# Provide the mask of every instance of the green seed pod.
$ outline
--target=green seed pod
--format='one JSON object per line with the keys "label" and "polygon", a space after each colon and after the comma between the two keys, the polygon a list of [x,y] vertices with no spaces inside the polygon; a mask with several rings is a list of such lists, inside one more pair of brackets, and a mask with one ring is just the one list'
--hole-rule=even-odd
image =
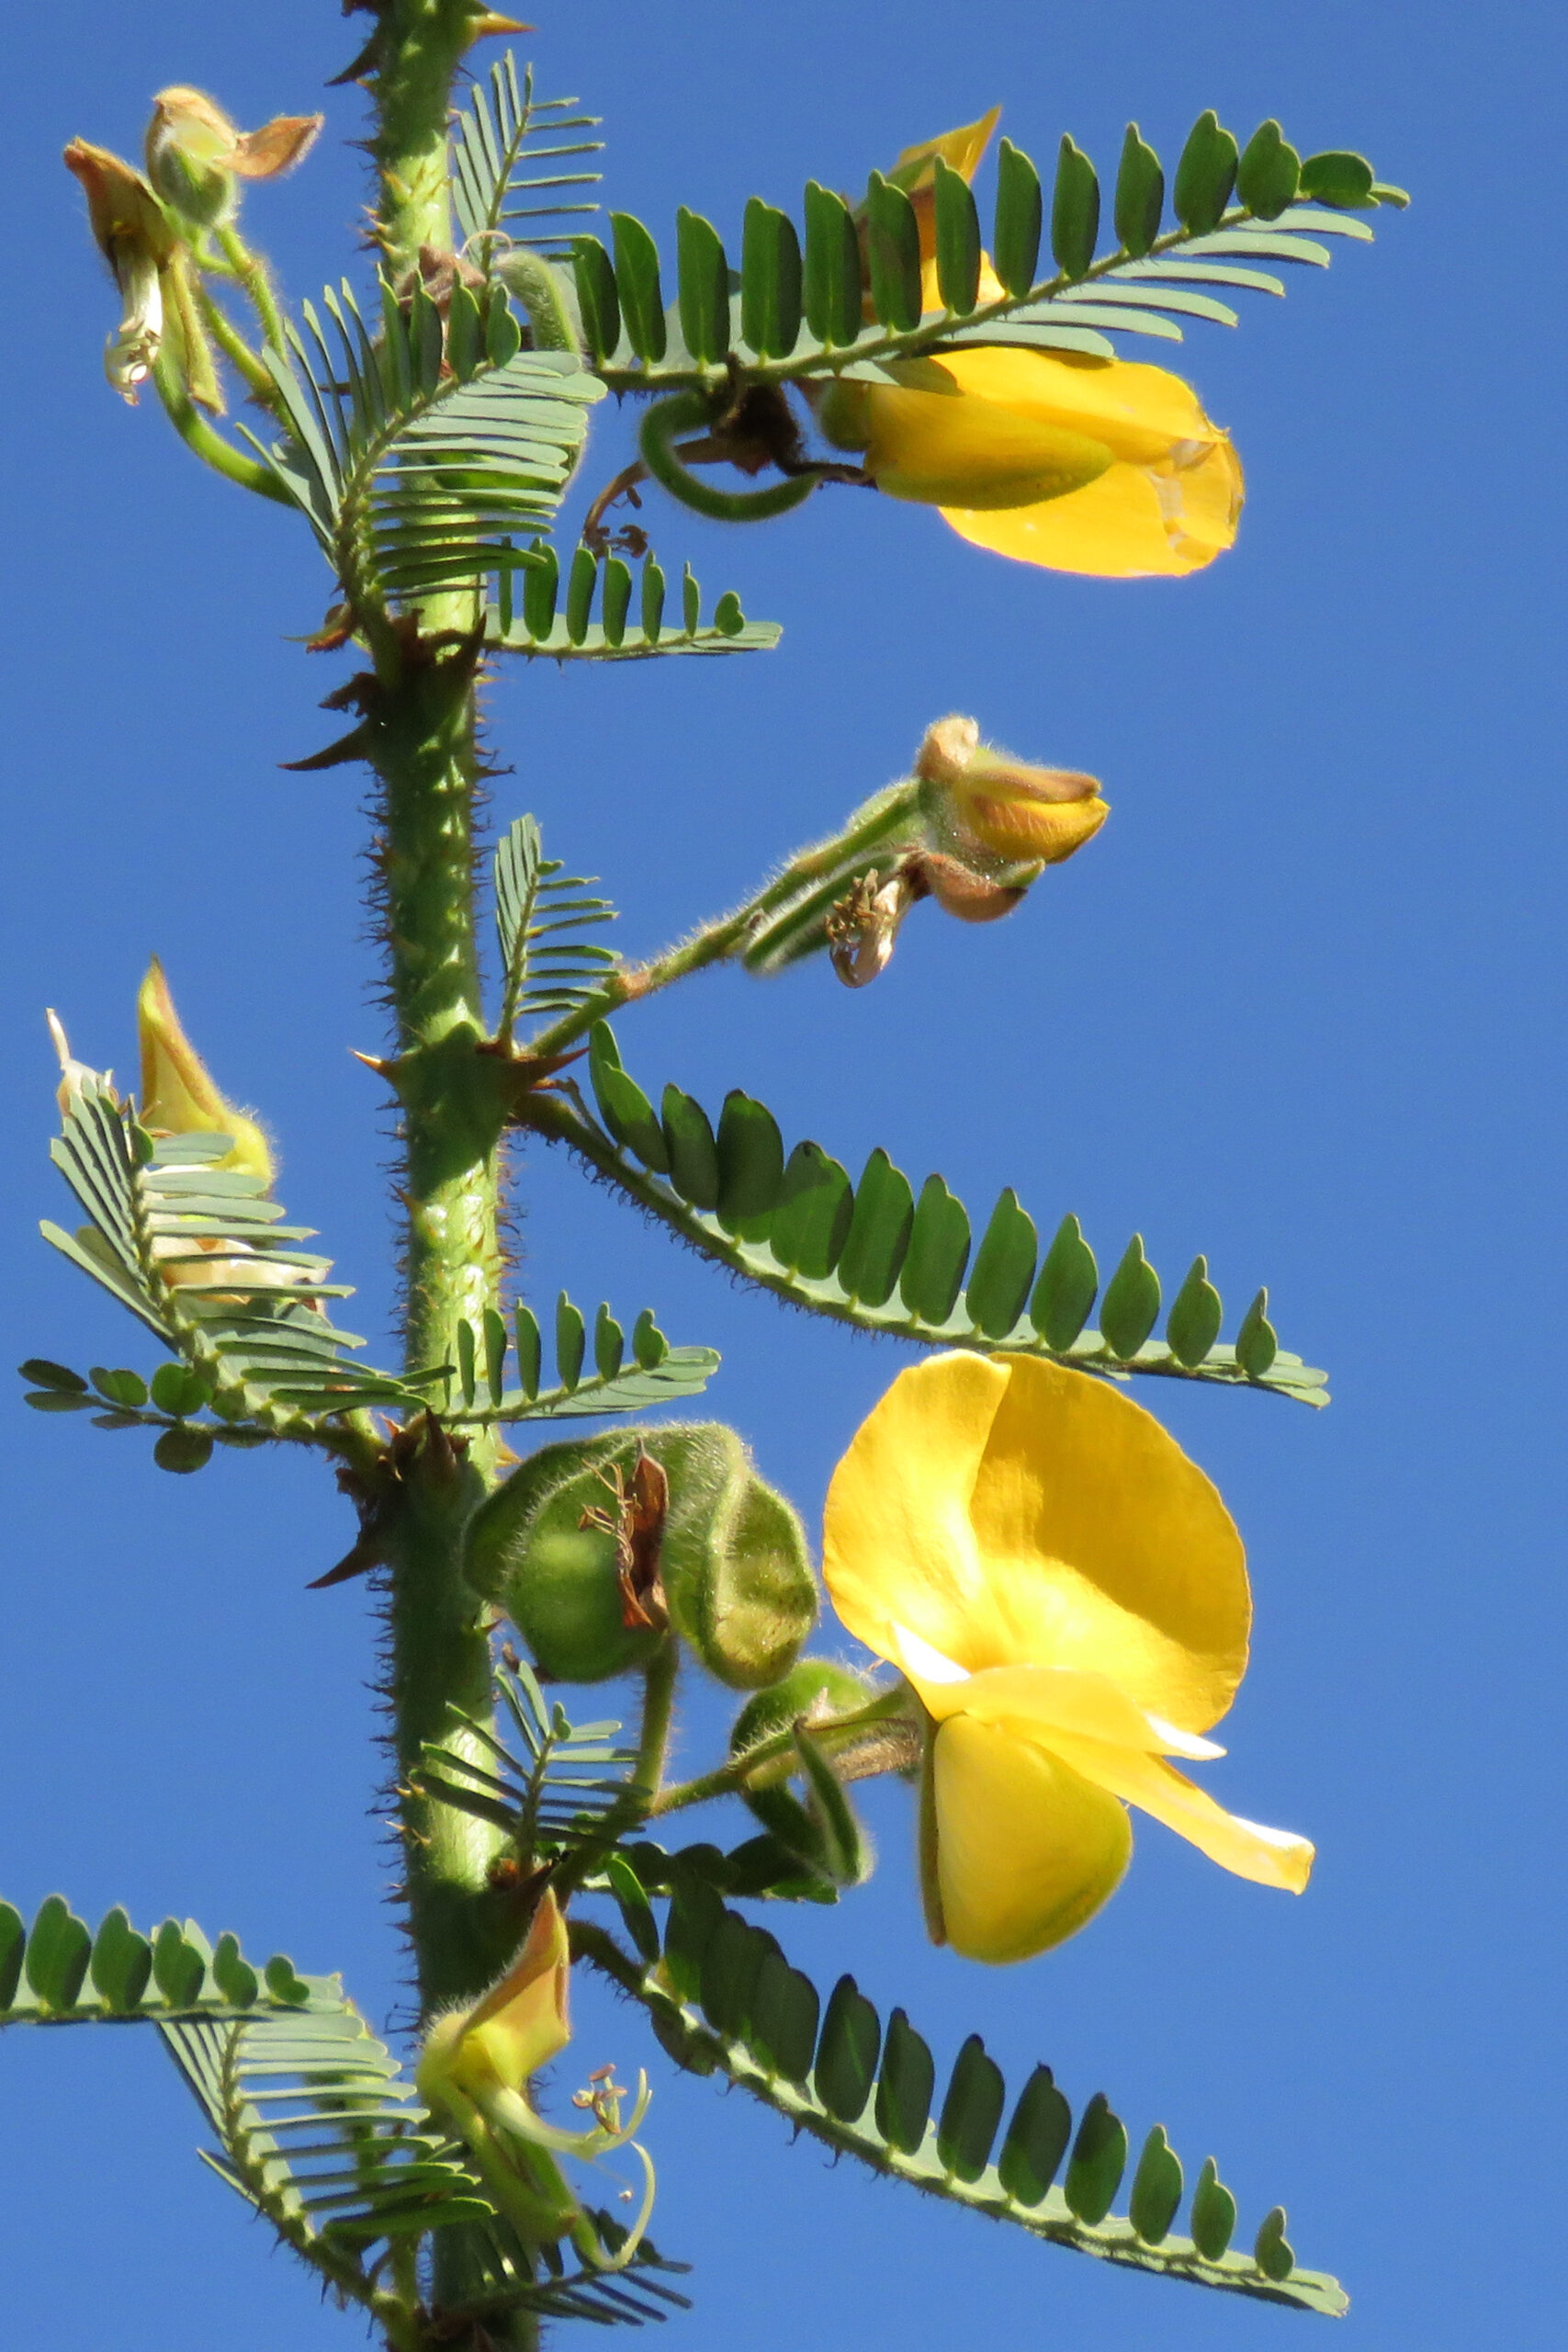
{"label": "green seed pod", "polygon": [[802,1522],[786,1499],[759,1477],[738,1433],[720,1424],[699,1424],[647,1432],[645,1442],[668,1475],[671,1497],[662,1551],[662,1575],[672,1623],[711,1673],[732,1689],[758,1689],[773,1683],[792,1666],[818,1613],[818,1593]]}
{"label": "green seed pod", "polygon": [[580,1684],[599,1681],[644,1665],[666,1636],[656,1611],[642,1611],[654,1622],[638,1623],[623,1590],[621,1523],[628,1515],[626,1500],[618,1499],[614,1478],[619,1470],[623,1491],[636,1463],[636,1439],[620,1432],[547,1446],[527,1459],[478,1510],[469,1527],[465,1569],[471,1587],[504,1610],[539,1667],[549,1677]]}
{"label": "green seed pod", "polygon": [[504,1609],[547,1674],[579,1682],[601,1680],[645,1663],[671,1624],[718,1679],[741,1690],[770,1684],[790,1667],[817,1614],[817,1592],[800,1520],[784,1499],[757,1476],[739,1436],[719,1424],[698,1424],[614,1432],[600,1438],[550,1446],[528,1459],[480,1509],[470,1528],[466,1566],[472,1587]]}

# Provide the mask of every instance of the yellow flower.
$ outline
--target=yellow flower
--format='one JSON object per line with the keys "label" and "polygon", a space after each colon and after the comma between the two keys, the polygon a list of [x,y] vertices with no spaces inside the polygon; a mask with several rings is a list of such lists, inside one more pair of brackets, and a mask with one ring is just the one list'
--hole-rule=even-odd
{"label": "yellow flower", "polygon": [[[531,2245],[550,2245],[569,2235],[587,2264],[599,2270],[620,2270],[631,2260],[651,2214],[655,2185],[652,2161],[633,2137],[651,2096],[642,2074],[631,2115],[623,2122],[612,2068],[602,2068],[572,2102],[593,2116],[592,2125],[577,2132],[548,2124],[528,2098],[530,2076],[567,2047],[570,1947],[567,1928],[552,1889],[545,1889],[513,1966],[471,2011],[450,2011],[433,2021],[416,2071],[418,2088],[428,2105],[460,2132],[493,2199]],[[614,2256],[607,2252],[554,2158],[558,2154],[588,2161],[629,2145],[642,2163],[645,2188],[638,2218]]]}
{"label": "yellow flower", "polygon": [[566,1926],[552,1891],[546,1889],[513,1967],[470,2012],[456,2012],[439,2021],[429,2041],[421,2069],[423,2089],[446,2093],[455,2089],[471,2102],[485,2098],[499,2088],[522,2093],[530,2076],[559,2054],[570,2040],[569,2015],[570,1948]]}
{"label": "yellow flower", "polygon": [[1242,1544],[1217,1491],[1150,1415],[1097,1380],[1026,1356],[946,1354],[902,1373],[858,1432],[829,1486],[823,1573],[839,1614],[852,1634],[903,1671],[931,1718],[921,1843],[931,1933],[969,1958],[998,1962],[1027,1958],[1076,1932],[1116,1888],[1131,1853],[1130,1803],[1151,1814],[1235,1873],[1299,1893],[1314,1859],[1307,1840],[1230,1815],[1164,1758],[1209,1758],[1224,1752],[1201,1736],[1227,1709],[1246,1667],[1251,1606]]}
{"label": "yellow flower", "polygon": [[915,775],[942,796],[941,805],[961,836],[996,857],[1013,862],[1061,863],[1097,833],[1110,811],[1095,778],[1083,773],[1034,765],[981,741],[976,721],[955,713],[932,724],[922,741],[915,764]]}
{"label": "yellow flower", "polygon": [[1168,371],[1145,364],[1008,346],[978,347],[888,366],[889,383],[838,382],[821,402],[821,428],[835,446],[860,450],[876,487],[897,498],[937,505],[959,535],[1001,554],[1042,566],[1104,576],[1179,575],[1204,566],[1234,541],[1243,497],[1241,466],[1225,434],[1208,420],[1190,388]]}
{"label": "yellow flower", "polygon": [[142,1125],[157,1138],[193,1133],[222,1133],[231,1137],[234,1148],[213,1166],[239,1170],[271,1184],[274,1174],[272,1156],[263,1129],[223,1098],[181,1027],[160,962],[154,956],[140,991],[137,1003],[141,1082],[140,1115]]}
{"label": "yellow flower", "polygon": [[63,151],[63,162],[82,186],[87,201],[90,227],[121,294],[123,316],[105,352],[105,369],[110,382],[132,406],[158,356],[164,332],[164,274],[173,262],[176,240],[152,188],[133,168],[111,152],[75,139]]}

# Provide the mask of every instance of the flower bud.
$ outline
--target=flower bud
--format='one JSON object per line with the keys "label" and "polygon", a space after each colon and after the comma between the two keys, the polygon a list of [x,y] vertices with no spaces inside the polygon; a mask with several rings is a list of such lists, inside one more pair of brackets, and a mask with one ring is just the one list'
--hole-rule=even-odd
{"label": "flower bud", "polygon": [[642,1666],[664,1642],[666,1619],[633,1589],[636,1609],[628,1609],[625,1568],[633,1536],[627,1515],[626,1470],[637,1449],[625,1432],[548,1445],[526,1459],[478,1511],[468,1532],[466,1573],[471,1587],[503,1608],[541,1669],[550,1678],[578,1683],[592,1683]]}
{"label": "flower bud", "polygon": [[961,853],[967,846],[1013,865],[1061,863],[1098,831],[1109,811],[1096,779],[1085,774],[1029,764],[981,741],[976,721],[953,715],[930,728],[917,757],[916,773],[927,786],[926,809],[935,830]]}
{"label": "flower bud", "polygon": [[[833,1660],[810,1656],[799,1659],[780,1680],[754,1694],[739,1711],[729,1736],[730,1754],[739,1756],[802,1720],[810,1727],[829,1718],[853,1713],[864,1708],[877,1694],[876,1686],[867,1678]],[[762,1768],[750,1788],[784,1782],[797,1768],[795,1758],[785,1755],[773,1765]]]}
{"label": "flower bud", "polygon": [[[817,1615],[817,1593],[801,1521],[787,1502],[756,1475],[740,1438],[720,1424],[699,1424],[632,1431],[549,1447],[527,1460],[481,1508],[470,1527],[466,1571],[472,1586],[504,1609],[546,1674],[575,1681],[598,1681],[645,1662],[672,1626],[716,1679],[737,1689],[771,1685],[791,1664]],[[655,1483],[640,1466],[646,1461],[662,1474],[667,1499],[654,1527]]]}
{"label": "flower bud", "polygon": [[212,99],[194,88],[175,85],[157,95],[145,142],[148,175],[160,198],[183,220],[198,228],[209,228],[231,218],[238,203],[238,180],[274,177],[304,157],[321,126],[322,116],[276,118],[254,132],[242,133]]}
{"label": "flower bud", "polygon": [[233,1148],[213,1166],[241,1170],[270,1185],[275,1172],[271,1152],[261,1126],[225,1101],[181,1027],[160,962],[154,956],[140,991],[137,1005],[141,1084],[139,1114],[141,1125],[155,1137],[200,1133],[228,1135]]}

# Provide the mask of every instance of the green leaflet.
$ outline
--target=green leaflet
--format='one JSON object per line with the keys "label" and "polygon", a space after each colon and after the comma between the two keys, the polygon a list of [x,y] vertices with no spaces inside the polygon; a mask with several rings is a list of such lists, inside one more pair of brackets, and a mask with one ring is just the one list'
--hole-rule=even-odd
{"label": "green leaflet", "polygon": [[463,247],[482,266],[488,255],[487,238],[543,249],[553,260],[566,257],[565,232],[544,225],[594,212],[594,203],[565,200],[552,192],[592,187],[601,176],[595,170],[563,170],[561,165],[602,151],[602,141],[563,139],[563,134],[597,128],[598,118],[569,111],[580,103],[574,98],[536,99],[531,67],[525,67],[520,85],[515,58],[510,50],[490,70],[487,81],[475,79],[453,124],[450,167],[453,204]]}
{"label": "green leaflet", "polygon": [[341,1989],[335,1977],[300,1977],[286,1955],[275,1955],[258,1969],[244,1958],[233,1935],[222,1934],[215,1948],[193,1921],[166,1920],[149,1937],[133,1930],[122,1908],[112,1908],[94,1933],[61,1896],[52,1894],[41,1905],[29,1928],[14,1906],[0,1900],[0,2024],[34,2023],[58,2024],[197,2018],[220,2023],[252,2015],[321,2013],[341,2006]]}
{"label": "green leaflet", "polygon": [[[98,1419],[108,1427],[150,1426],[163,1430],[156,1458],[171,1471],[198,1468],[214,1443],[248,1443],[265,1434],[338,1442],[325,1423],[370,1404],[416,1407],[423,1401],[420,1386],[352,1361],[361,1340],[333,1326],[319,1302],[352,1295],[350,1288],[324,1282],[331,1261],[293,1246],[310,1238],[310,1228],[292,1227],[259,1176],[215,1166],[231,1148],[227,1136],[199,1133],[152,1141],[96,1073],[75,1091],[51,1154],[91,1223],[73,1235],[46,1221],[43,1236],[147,1326],[185,1363],[161,1367],[148,1385],[130,1371],[101,1370],[93,1377],[98,1397],[112,1408]],[[36,1358],[22,1367],[39,1410],[78,1410],[95,1402],[81,1376]],[[216,1419],[198,1425],[184,1419],[209,1403]]]}
{"label": "green leaflet", "polygon": [[1153,1336],[1162,1298],[1159,1280],[1135,1236],[1107,1283],[1099,1330],[1087,1324],[1099,1285],[1099,1267],[1075,1216],[1063,1218],[1042,1259],[1036,1226],[1010,1189],[999,1197],[975,1250],[970,1217],[939,1175],[928,1178],[917,1201],[908,1180],[880,1150],[873,1153],[857,1184],[820,1146],[804,1142],[786,1153],[780,1126],[767,1107],[738,1091],[727,1097],[717,1123],[680,1089],[666,1089],[662,1120],[624,1068],[607,1023],[595,1024],[589,1065],[603,1129],[558,1094],[533,1100],[527,1116],[544,1131],[565,1141],[705,1254],[794,1302],[840,1320],[925,1342],[1040,1354],[1119,1377],[1130,1372],[1258,1385],[1316,1405],[1326,1402],[1325,1376],[1280,1350],[1259,1291],[1230,1347],[1217,1341],[1222,1302],[1198,1260],[1173,1300],[1163,1340]]}
{"label": "green leaflet", "polygon": [[403,304],[383,278],[377,333],[367,324],[347,283],[321,297],[329,326],[307,302],[287,357],[270,349],[266,356],[288,427],[285,442],[272,447],[245,436],[311,525],[351,605],[359,610],[410,610],[423,597],[478,588],[499,568],[511,574],[518,539],[548,528],[583,444],[589,409],[604,389],[568,351],[522,349],[522,332],[499,282],[487,283],[480,299],[460,285],[451,294],[446,321],[417,285]]}
{"label": "green leaflet", "polygon": [[[569,569],[567,593],[561,599],[558,560],[555,549],[537,537],[519,554],[507,542],[490,555],[496,572],[494,597],[485,606],[486,642],[502,650],[558,660],[631,660],[681,654],[721,655],[774,648],[783,634],[778,623],[747,621],[733,590],[720,595],[709,622],[701,621],[701,589],[687,565],[682,582],[680,618],[669,613],[666,575],[651,552],[645,558],[636,581],[624,561],[578,548]],[[598,597],[600,618],[592,618]]]}
{"label": "green leaflet", "polygon": [[[1219,250],[1208,242],[1218,233],[1235,255],[1313,263],[1327,258],[1301,231],[1368,236],[1346,212],[1404,202],[1403,192],[1377,182],[1364,157],[1327,151],[1301,164],[1272,121],[1252,136],[1245,154],[1211,109],[1192,127],[1172,175],[1176,226],[1160,233],[1168,176],[1155,150],[1130,126],[1117,173],[1113,203],[1116,251],[1095,258],[1103,205],[1094,164],[1070,137],[1061,141],[1046,223],[1041,171],[1008,139],[998,142],[992,261],[1005,295],[976,311],[981,237],[975,199],[960,175],[938,162],[931,185],[940,308],[922,314],[919,234],[909,198],[893,180],[873,172],[860,211],[816,180],[806,187],[801,228],[757,197],[747,203],[738,273],[730,273],[717,230],[682,210],[677,231],[678,301],[665,306],[657,243],[644,224],[626,213],[614,216],[615,258],[596,238],[577,240],[576,291],[596,367],[616,390],[652,391],[697,383],[710,389],[721,364],[770,381],[840,370],[846,352],[854,365],[917,356],[955,343],[1011,343],[1111,355],[1111,333],[1179,340],[1185,318],[1235,323],[1225,305],[1193,310],[1165,283],[1163,266]],[[1230,282],[1282,292],[1278,280],[1259,272]],[[1047,225],[1055,275],[1037,276]]]}
{"label": "green leaflet", "polygon": [[[456,1329],[457,1363],[444,1372],[443,1418],[456,1426],[649,1412],[702,1392],[721,1361],[716,1351],[701,1347],[671,1347],[647,1307],[637,1316],[630,1335],[631,1362],[625,1361],[628,1342],[623,1327],[601,1303],[592,1329],[592,1368],[584,1378],[591,1338],[583,1313],[562,1291],[553,1318],[558,1383],[542,1388],[543,1345],[538,1319],[525,1305],[515,1308],[511,1330],[499,1315],[488,1315],[481,1333],[461,1323]],[[518,1385],[507,1385],[507,1356],[515,1351]]]}
{"label": "green leaflet", "polygon": [[607,1815],[626,1812],[627,1773],[636,1759],[635,1750],[615,1745],[618,1721],[572,1725],[559,1703],[548,1704],[532,1670],[521,1662],[498,1668],[495,1690],[510,1737],[506,1739],[455,1706],[450,1709],[447,1740],[424,1745],[419,1778],[426,1792],[499,1828],[514,1840],[519,1855],[533,1859],[541,1848],[569,1847],[602,1833]]}
{"label": "green leaflet", "polygon": [[[1159,2128],[1150,2134],[1133,2186],[1130,2219],[1110,2214],[1128,2155],[1126,2129],[1100,2093],[1086,2104],[1074,2134],[1070,2109],[1047,2067],[1035,2068],[1009,2114],[1005,2078],[976,2035],[964,2044],[939,2098],[930,2048],[896,2009],[883,2035],[877,2013],[851,1976],[840,1979],[825,2005],[808,1978],[788,1962],[773,1937],[728,1908],[709,1883],[689,1871],[675,1872],[660,1961],[644,1969],[616,1957],[611,1973],[646,2005],[671,2052],[700,2072],[717,2069],[827,2145],[939,2196],[1013,2222],[1047,2240],[1109,2260],[1337,2317],[1348,2300],[1334,2278],[1296,2268],[1279,2207],[1264,2218],[1252,2257],[1228,2250],[1235,2206],[1206,2163],[1193,2198],[1190,2237],[1170,2234],[1181,2185],[1180,2168]],[[604,1959],[598,1940],[584,1940],[585,1957]],[[1063,2187],[1052,2186],[1066,2156]]]}

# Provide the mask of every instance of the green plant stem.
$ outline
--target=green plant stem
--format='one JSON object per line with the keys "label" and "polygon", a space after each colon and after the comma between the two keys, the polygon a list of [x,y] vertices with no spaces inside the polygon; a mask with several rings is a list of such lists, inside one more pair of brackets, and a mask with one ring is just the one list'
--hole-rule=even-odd
{"label": "green plant stem", "polygon": [[795,854],[772,882],[729,914],[704,925],[684,941],[647,964],[616,971],[583,1004],[527,1040],[529,1055],[549,1055],[564,1050],[611,1012],[724,960],[744,944],[753,926],[804,888],[898,831],[917,807],[919,786],[911,780],[878,799],[870,814],[852,820],[842,833]]}
{"label": "green plant stem", "polygon": [[219,434],[193,401],[183,379],[166,352],[161,353],[152,370],[153,382],[171,422],[195,455],[221,477],[275,503],[293,508],[294,503],[278,481],[261,464],[237,449]]}
{"label": "green plant stem", "polygon": [[673,1720],[673,1703],[679,1668],[679,1647],[672,1635],[652,1657],[644,1671],[643,1707],[636,1765],[628,1785],[628,1793],[634,1795],[641,1811],[656,1811]]}
{"label": "green plant stem", "polygon": [[[450,1361],[457,1319],[478,1327],[499,1294],[497,1148],[502,1114],[486,1091],[474,900],[475,665],[469,598],[442,597],[423,604],[417,636],[363,615],[376,662],[371,757],[382,786],[378,864],[402,1118],[406,1363]],[[494,1709],[489,1638],[479,1604],[461,1576],[465,1523],[497,1463],[498,1438],[480,1429],[455,1448],[432,1437],[403,1480],[389,1553],[387,1679],[405,1857],[404,1899],[423,2011],[472,1999],[502,1967],[516,1939],[516,1916],[488,1883],[500,1833],[411,1788],[421,1744],[444,1735],[450,1702],[485,1724]],[[416,266],[421,246],[450,247],[447,135],[453,78],[474,33],[468,0],[383,0],[372,93],[376,119],[369,148],[380,180],[376,236],[394,278]],[[437,2306],[460,2304],[478,2282],[467,2232],[437,2233],[434,2295]],[[537,2320],[522,2311],[495,2324],[491,2340],[527,2352],[539,2342]]]}
{"label": "green plant stem", "polygon": [[[382,622],[370,630],[377,667],[367,721],[367,752],[381,786],[377,866],[401,1116],[405,1362],[412,1367],[451,1360],[457,1321],[479,1327],[499,1293],[497,1112],[491,1106],[478,1046],[483,1033],[474,906],[475,651],[463,636],[469,599],[427,600],[415,633]],[[446,1736],[449,1702],[487,1722],[492,1708],[491,1654],[481,1605],[461,1576],[465,1524],[496,1465],[499,1439],[484,1429],[453,1446],[434,1427],[389,1487],[388,1683],[406,1861],[404,1890],[423,2010],[475,1998],[509,1957],[516,1928],[487,1883],[500,1833],[410,1788],[423,1743]],[[378,121],[371,145],[380,179],[378,238],[394,268],[449,238],[446,130],[453,75],[471,36],[472,12],[457,0],[390,0],[374,87]]]}
{"label": "green plant stem", "polygon": [[[657,1793],[649,1808],[650,1817],[659,1817],[740,1791],[764,1766],[794,1756],[793,1726],[761,1742],[711,1771]],[[908,1713],[911,1702],[900,1687],[884,1694],[851,1714],[809,1723],[811,1737],[830,1755],[850,1747],[869,1729]]]}
{"label": "green plant stem", "polygon": [[394,276],[416,266],[422,243],[447,250],[452,241],[447,175],[448,130],[454,78],[473,38],[475,11],[470,0],[380,0],[381,41],[371,87],[377,121],[369,145],[380,183],[377,236]]}
{"label": "green plant stem", "polygon": [[207,287],[197,280],[195,295],[202,320],[210,336],[241,376],[254,400],[271,409],[275,406],[277,392],[267,369]]}
{"label": "green plant stem", "polygon": [[217,232],[217,244],[246,293],[255,311],[265,341],[281,354],[287,350],[283,321],[264,260],[247,246],[233,227],[225,226]]}
{"label": "green plant stem", "polygon": [[657,1806],[673,1720],[673,1704],[679,1668],[679,1647],[672,1636],[649,1661],[643,1673],[642,1710],[636,1761],[623,1795],[605,1816],[601,1834],[579,1841],[556,1871],[552,1883],[563,1905],[585,1878],[592,1873],[622,1836],[641,1823]]}

